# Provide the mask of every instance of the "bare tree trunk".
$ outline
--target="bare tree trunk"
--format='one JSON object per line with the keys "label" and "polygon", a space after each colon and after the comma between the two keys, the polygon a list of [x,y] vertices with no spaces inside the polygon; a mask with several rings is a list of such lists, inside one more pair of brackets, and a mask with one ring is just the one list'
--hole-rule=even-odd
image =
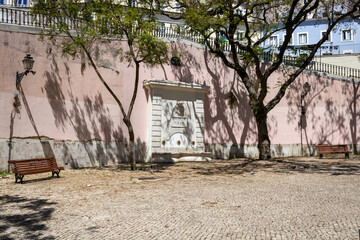
{"label": "bare tree trunk", "polygon": [[[129,161],[131,168],[131,170],[135,170],[137,169],[136,165],[135,152],[134,148],[135,144],[135,139],[133,127],[130,119],[136,98],[137,94],[139,79],[140,62],[138,61],[134,58],[135,66],[135,81],[133,94],[130,103],[128,111],[123,120],[128,129],[129,139]],[[132,46],[131,44],[128,45]]]}
{"label": "bare tree trunk", "polygon": [[133,128],[130,120],[129,119],[125,119],[123,120],[126,125],[128,129],[129,139],[129,161],[131,168],[131,170],[136,170],[136,162],[134,154],[135,152],[134,150],[135,140]]}
{"label": "bare tree trunk", "polygon": [[268,135],[267,118],[267,114],[263,106],[262,108],[258,108],[258,110],[255,116],[257,126],[258,134],[258,139],[259,159],[265,160],[270,159],[271,159],[270,139]]}

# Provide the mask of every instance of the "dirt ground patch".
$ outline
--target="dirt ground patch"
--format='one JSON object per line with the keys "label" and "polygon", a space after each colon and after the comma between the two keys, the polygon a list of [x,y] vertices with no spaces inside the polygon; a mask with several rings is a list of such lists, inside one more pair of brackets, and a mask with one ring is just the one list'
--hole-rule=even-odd
{"label": "dirt ground patch", "polygon": [[139,171],[131,172],[126,165],[113,167],[82,169],[69,169],[62,171],[59,178],[49,178],[50,173],[25,176],[23,184],[15,184],[13,176],[0,179],[0,239],[87,239],[92,237],[107,239],[338,239],[358,239],[360,224],[360,158],[354,157],[347,160],[340,158],[323,159],[311,158],[283,158],[270,161],[262,161],[246,159],[224,160],[214,160],[210,162],[192,162],[163,165],[153,164],[139,165]]}

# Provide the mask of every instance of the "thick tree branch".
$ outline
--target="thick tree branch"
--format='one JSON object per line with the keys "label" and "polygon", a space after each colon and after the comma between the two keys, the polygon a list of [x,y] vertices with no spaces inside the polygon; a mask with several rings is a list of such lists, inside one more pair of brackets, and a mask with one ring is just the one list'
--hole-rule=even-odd
{"label": "thick tree branch", "polygon": [[[322,37],[320,41],[316,44],[312,50],[309,55],[299,67],[296,71],[291,74],[290,75],[288,79],[282,85],[277,93],[273,99],[269,101],[266,107],[268,113],[271,110],[280,102],[282,98],[285,94],[286,90],[291,83],[303,72],[312,60],[320,46],[327,40],[328,36],[338,23],[357,12],[357,8],[353,8],[350,12],[349,10],[348,13],[344,14],[332,22],[328,24],[328,28],[325,35]],[[360,1],[357,2],[360,4]]]}

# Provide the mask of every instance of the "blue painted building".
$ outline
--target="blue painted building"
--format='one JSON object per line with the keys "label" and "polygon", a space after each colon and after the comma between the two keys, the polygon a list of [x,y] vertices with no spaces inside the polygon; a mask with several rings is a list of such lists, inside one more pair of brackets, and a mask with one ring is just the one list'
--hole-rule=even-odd
{"label": "blue painted building", "polygon": [[[329,36],[327,41],[323,43],[321,47],[316,54],[317,56],[322,55],[352,54],[360,53],[360,38],[359,19],[349,19],[341,22],[333,29]],[[304,22],[298,27],[295,30],[292,36],[292,39],[289,45],[289,50],[287,50],[286,54],[296,56],[302,52],[304,47],[316,44],[324,35],[327,29],[327,23],[325,20],[313,19],[309,19]],[[281,31],[274,34],[265,42],[263,46],[266,52],[270,51],[276,53],[279,46],[283,41],[285,37],[285,31]]]}

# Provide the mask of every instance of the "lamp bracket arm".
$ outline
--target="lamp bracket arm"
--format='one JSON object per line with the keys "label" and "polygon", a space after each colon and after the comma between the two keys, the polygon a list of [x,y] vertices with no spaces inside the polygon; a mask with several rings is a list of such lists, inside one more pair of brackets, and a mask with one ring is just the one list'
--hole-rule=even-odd
{"label": "lamp bracket arm", "polygon": [[308,93],[309,92],[304,92],[302,93],[301,94],[301,100],[305,99],[304,98]]}
{"label": "lamp bracket arm", "polygon": [[30,71],[34,76],[36,73],[36,71],[29,70],[25,70],[27,71],[21,73],[17,72],[16,75],[16,86],[18,86],[22,80],[25,75],[27,75]]}
{"label": "lamp bracket arm", "polygon": [[25,75],[27,75],[27,72],[26,71],[21,73],[17,72],[16,75],[16,86],[18,86]]}

